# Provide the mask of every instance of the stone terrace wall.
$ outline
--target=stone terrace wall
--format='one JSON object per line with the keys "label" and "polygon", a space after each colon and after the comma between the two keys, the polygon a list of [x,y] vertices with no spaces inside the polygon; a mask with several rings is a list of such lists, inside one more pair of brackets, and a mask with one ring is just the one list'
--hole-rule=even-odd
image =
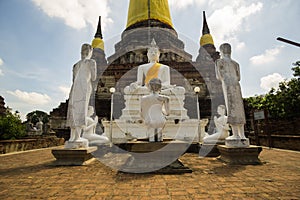
{"label": "stone terrace wall", "polygon": [[24,151],[28,150],[44,148],[62,145],[64,144],[64,139],[62,138],[58,138],[54,136],[50,136],[48,137],[44,137],[32,139],[9,140],[4,140],[0,141],[0,154],[10,153],[13,152]]}
{"label": "stone terrace wall", "polygon": [[283,120],[275,119],[269,119],[268,124],[263,120],[255,122],[257,129],[259,141],[255,137],[254,131],[251,131],[249,137],[252,144],[258,144],[259,145],[285,149],[296,150],[300,151],[300,118],[294,118],[290,119]]}

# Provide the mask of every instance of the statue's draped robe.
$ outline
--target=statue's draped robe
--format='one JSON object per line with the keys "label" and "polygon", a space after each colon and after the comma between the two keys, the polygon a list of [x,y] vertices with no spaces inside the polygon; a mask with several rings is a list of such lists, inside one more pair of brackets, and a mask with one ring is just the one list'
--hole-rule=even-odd
{"label": "statue's draped robe", "polygon": [[70,126],[72,128],[86,126],[87,124],[88,108],[90,97],[92,93],[92,81],[96,81],[96,64],[94,60],[90,59],[86,59],[80,61],[74,65],[73,70],[73,84],[70,92],[69,99],[68,107],[67,122],[67,126]]}
{"label": "statue's draped robe", "polygon": [[146,126],[149,128],[163,128],[164,125],[166,121],[165,115],[163,113],[163,108],[164,104],[163,103],[163,99],[167,97],[162,97],[162,95],[152,94],[151,95],[147,95],[142,97],[141,102],[141,115],[142,117],[145,121]]}
{"label": "statue's draped robe", "polygon": [[154,78],[158,78],[158,76],[161,65],[160,63],[155,63],[148,71],[145,78],[145,84],[148,84],[150,80]]}
{"label": "statue's draped robe", "polygon": [[239,82],[240,78],[240,75],[239,64],[234,61],[230,59],[220,59],[216,61],[216,73],[217,79],[221,81],[224,95],[227,112],[228,119],[228,123],[232,125],[239,124],[246,124],[242,95],[240,86]]}

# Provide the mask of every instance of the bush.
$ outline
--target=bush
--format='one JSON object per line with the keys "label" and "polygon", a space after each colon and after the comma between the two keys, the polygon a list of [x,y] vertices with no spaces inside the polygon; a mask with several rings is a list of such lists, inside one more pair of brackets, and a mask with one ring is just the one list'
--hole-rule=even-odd
{"label": "bush", "polygon": [[257,109],[259,110],[264,109],[268,110],[269,113],[272,118],[277,118],[284,119],[282,118],[300,117],[300,62],[298,61],[293,65],[296,67],[292,68],[295,78],[293,78],[289,81],[285,81],[280,83],[278,88],[276,91],[273,87],[266,95],[252,97],[245,99],[250,109]]}
{"label": "bush", "polygon": [[12,112],[7,111],[5,115],[1,116],[0,117],[0,140],[4,140],[17,139],[24,137],[26,135],[26,131],[25,125],[23,125],[21,120],[19,116],[15,113],[15,114],[10,113]]}

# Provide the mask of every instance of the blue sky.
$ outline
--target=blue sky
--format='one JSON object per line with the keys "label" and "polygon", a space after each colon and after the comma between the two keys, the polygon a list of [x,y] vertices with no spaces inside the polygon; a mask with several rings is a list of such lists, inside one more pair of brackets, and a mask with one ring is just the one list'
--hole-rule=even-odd
{"label": "blue sky", "polygon": [[[66,100],[71,83],[72,67],[80,58],[80,50],[81,44],[92,41],[97,25],[98,15],[102,16],[102,26],[107,57],[114,52],[114,44],[120,40],[120,36],[126,25],[129,0],[21,0],[0,0],[0,95],[5,98],[6,105],[21,112],[22,119],[29,112],[36,110],[42,110],[48,113],[61,102]],[[217,48],[224,42],[232,43],[233,49],[232,57],[240,64],[242,78],[241,83],[244,97],[252,96],[256,94],[264,94],[272,87],[276,87],[278,82],[292,77],[291,64],[300,59],[300,48],[277,41],[278,36],[300,42],[299,26],[300,12],[300,0],[225,0],[221,1],[215,0],[169,0],[172,19],[174,26],[180,37],[186,44],[186,51],[192,54],[196,58],[199,47],[199,39],[201,35],[202,23],[202,11],[206,10],[207,20]]]}

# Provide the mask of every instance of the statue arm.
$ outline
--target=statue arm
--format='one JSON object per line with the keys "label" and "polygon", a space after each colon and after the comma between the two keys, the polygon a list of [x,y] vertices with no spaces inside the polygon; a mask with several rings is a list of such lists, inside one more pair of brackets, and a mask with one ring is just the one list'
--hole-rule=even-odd
{"label": "statue arm", "polygon": [[220,127],[222,129],[229,130],[229,125],[227,124],[227,120],[226,117],[224,121],[219,120],[221,121],[217,120],[222,117],[217,118],[215,115],[214,120],[214,122],[216,126],[216,127]]}
{"label": "statue arm", "polygon": [[96,121],[96,118],[94,121],[92,118],[88,118],[88,122],[90,122],[90,124],[83,129],[87,132],[90,132],[88,131],[93,130],[94,133],[95,131],[94,130],[98,122],[98,117]]}
{"label": "statue arm", "polygon": [[142,85],[143,81],[143,67],[141,66],[138,67],[137,75],[137,79],[136,83],[139,85]]}
{"label": "statue arm", "polygon": [[237,78],[237,79],[239,82],[241,78],[240,75],[240,70],[239,65],[237,62],[236,64]]}
{"label": "statue arm", "polygon": [[169,67],[166,66],[164,70],[164,75],[163,73],[164,80],[162,84],[162,85],[169,86],[170,84],[170,71]]}
{"label": "statue arm", "polygon": [[169,97],[165,97],[164,104],[163,105],[165,109],[163,110],[165,110],[164,114],[167,116],[168,116],[170,112]]}
{"label": "statue arm", "polygon": [[97,66],[95,61],[93,60],[91,60],[91,71],[92,75],[91,73],[92,77],[92,81],[95,81],[97,77],[97,67],[95,66]]}
{"label": "statue arm", "polygon": [[217,60],[215,65],[215,69],[216,75],[217,80],[221,80],[221,75],[219,70],[220,60]]}
{"label": "statue arm", "polygon": [[73,77],[72,81],[74,84],[74,81],[76,76],[77,70],[76,69],[76,65],[77,64],[73,65],[73,71],[72,69]]}

